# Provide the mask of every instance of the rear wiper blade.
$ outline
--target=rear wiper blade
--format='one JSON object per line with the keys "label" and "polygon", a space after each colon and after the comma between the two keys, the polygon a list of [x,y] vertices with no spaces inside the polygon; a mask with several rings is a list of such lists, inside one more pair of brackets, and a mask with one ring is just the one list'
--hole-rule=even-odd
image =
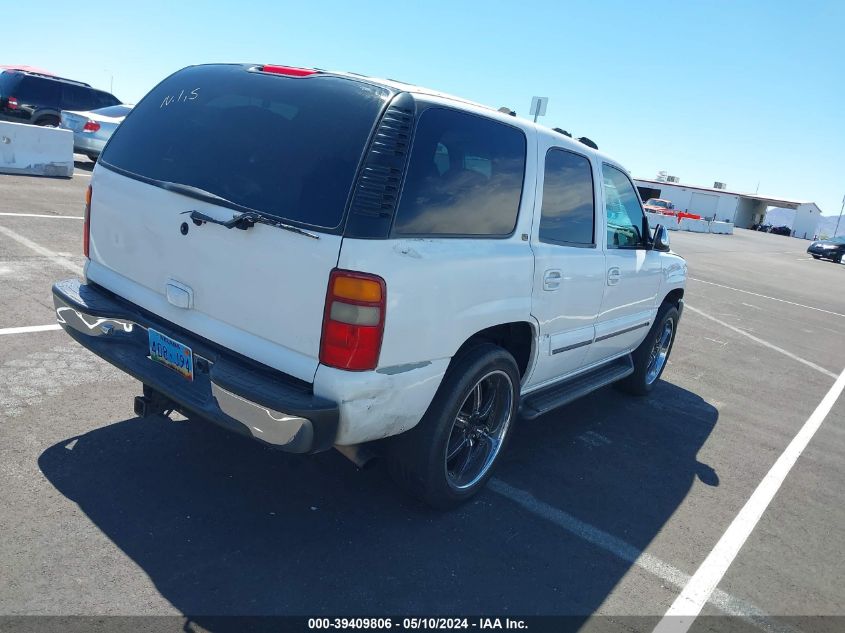
{"label": "rear wiper blade", "polygon": [[217,224],[228,229],[237,228],[237,229],[246,230],[258,224],[264,224],[299,234],[314,239],[319,239],[319,235],[282,222],[256,211],[247,211],[229,220],[218,220],[208,215],[196,210],[183,212],[183,214],[188,214],[195,225],[200,226],[205,223]]}
{"label": "rear wiper blade", "polygon": [[239,204],[200,188],[189,185],[167,181],[155,180],[156,184],[162,188],[167,190],[216,203],[226,205],[234,210],[241,211],[241,215],[226,221],[220,221],[198,211],[188,211],[182,213],[189,214],[194,223],[199,226],[206,222],[220,225],[229,228],[237,228],[245,230],[257,224],[264,224],[299,234],[314,239],[319,239],[319,235],[285,223],[254,209]]}

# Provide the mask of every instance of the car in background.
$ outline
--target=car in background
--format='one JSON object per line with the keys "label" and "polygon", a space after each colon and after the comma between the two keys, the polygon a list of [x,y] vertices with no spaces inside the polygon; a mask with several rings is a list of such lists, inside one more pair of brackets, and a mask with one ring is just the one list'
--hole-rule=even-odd
{"label": "car in background", "polygon": [[675,209],[674,204],[670,201],[663,199],[650,198],[643,204],[645,211],[649,212],[667,214],[675,214]]}
{"label": "car in background", "polygon": [[768,232],[774,234],[785,236],[791,236],[792,232],[791,228],[787,226],[779,226],[770,228]]}
{"label": "car in background", "polygon": [[110,93],[95,89],[88,84],[81,82],[35,72],[15,69],[8,69],[0,72],[0,121],[12,122],[54,127],[59,126],[61,110],[87,111],[121,104],[120,100]]}
{"label": "car in background", "polygon": [[113,133],[131,110],[133,105],[121,104],[84,112],[72,111],[62,111],[61,116],[61,122],[60,127],[72,131],[74,135],[74,152],[87,155],[92,161],[96,161],[100,153]]}
{"label": "car in background", "polygon": [[811,255],[814,259],[828,259],[836,263],[841,263],[845,254],[845,236],[834,237],[828,240],[820,240],[812,242],[806,252]]}

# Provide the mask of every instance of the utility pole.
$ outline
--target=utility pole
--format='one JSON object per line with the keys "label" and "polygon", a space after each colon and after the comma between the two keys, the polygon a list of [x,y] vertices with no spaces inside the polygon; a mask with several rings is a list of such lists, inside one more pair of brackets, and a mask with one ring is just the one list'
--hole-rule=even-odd
{"label": "utility pole", "polygon": [[833,237],[836,237],[839,226],[842,217],[843,211],[844,208],[845,210],[845,196],[843,196],[842,204],[840,209],[840,213],[838,218],[834,232]]}

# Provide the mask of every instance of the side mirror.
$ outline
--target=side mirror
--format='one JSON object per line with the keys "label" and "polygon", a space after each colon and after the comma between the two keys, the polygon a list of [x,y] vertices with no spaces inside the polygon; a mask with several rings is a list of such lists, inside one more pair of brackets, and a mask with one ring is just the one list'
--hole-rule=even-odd
{"label": "side mirror", "polygon": [[659,224],[654,228],[653,245],[653,250],[664,252],[670,252],[670,244],[669,233],[664,225]]}

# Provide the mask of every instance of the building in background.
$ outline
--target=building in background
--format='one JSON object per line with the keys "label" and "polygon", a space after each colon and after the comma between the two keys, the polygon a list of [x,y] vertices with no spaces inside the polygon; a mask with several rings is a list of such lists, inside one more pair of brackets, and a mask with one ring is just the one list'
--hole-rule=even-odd
{"label": "building in background", "polygon": [[698,214],[705,218],[731,222],[737,227],[748,228],[757,224],[764,224],[768,207],[778,207],[796,210],[792,226],[792,236],[804,239],[812,239],[816,233],[821,214],[819,207],[814,202],[783,199],[765,195],[741,193],[728,191],[724,183],[718,182],[712,187],[704,187],[678,183],[677,178],[667,176],[665,180],[633,179],[643,201],[653,198],[660,198],[671,201],[677,210]]}

